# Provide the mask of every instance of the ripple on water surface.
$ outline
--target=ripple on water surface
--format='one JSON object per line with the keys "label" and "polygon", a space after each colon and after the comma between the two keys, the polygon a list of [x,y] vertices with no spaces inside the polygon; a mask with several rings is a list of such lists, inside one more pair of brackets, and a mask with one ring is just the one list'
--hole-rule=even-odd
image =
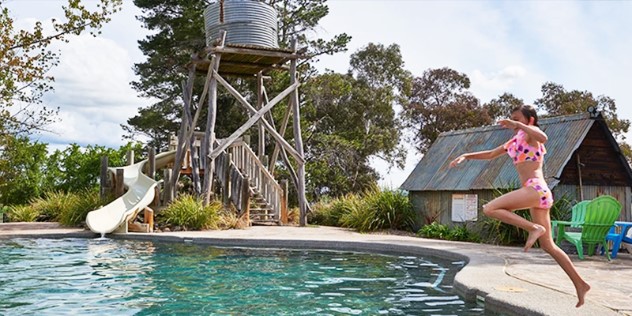
{"label": "ripple on water surface", "polygon": [[400,315],[485,315],[483,309],[473,304],[468,304],[452,292],[453,275],[464,264],[435,258],[401,257],[361,253],[307,250],[301,251],[242,248],[219,248],[199,245],[103,239],[13,239],[0,241],[0,314],[7,315],[35,314],[40,315],[78,314],[83,315],[201,315],[217,314],[250,315],[371,315],[379,314]]}

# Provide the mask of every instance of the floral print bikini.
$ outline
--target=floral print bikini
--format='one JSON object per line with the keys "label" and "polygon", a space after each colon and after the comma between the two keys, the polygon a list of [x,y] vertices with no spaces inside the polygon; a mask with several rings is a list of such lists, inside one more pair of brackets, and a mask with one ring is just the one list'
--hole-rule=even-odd
{"label": "floral print bikini", "polygon": [[[517,164],[528,161],[535,161],[533,162],[543,161],[546,150],[545,146],[539,142],[537,148],[528,144],[526,140],[526,134],[523,130],[519,130],[516,135],[503,146],[510,158],[513,160],[514,164]],[[526,187],[532,187],[537,191],[540,197],[539,207],[542,208],[549,209],[553,204],[553,198],[552,193],[543,179],[535,177],[527,180],[524,185]]]}

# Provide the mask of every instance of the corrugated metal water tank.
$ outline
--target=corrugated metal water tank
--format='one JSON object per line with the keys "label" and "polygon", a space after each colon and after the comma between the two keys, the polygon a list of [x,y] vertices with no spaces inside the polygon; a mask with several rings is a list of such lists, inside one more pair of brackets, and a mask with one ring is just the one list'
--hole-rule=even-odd
{"label": "corrugated metal water tank", "polygon": [[278,48],[277,13],[273,7],[262,2],[251,0],[226,0],[213,3],[206,8],[204,12],[205,27],[206,33],[206,43],[210,46],[213,41],[218,38],[220,30],[223,29],[227,32],[225,44],[232,44],[247,45],[271,48]]}

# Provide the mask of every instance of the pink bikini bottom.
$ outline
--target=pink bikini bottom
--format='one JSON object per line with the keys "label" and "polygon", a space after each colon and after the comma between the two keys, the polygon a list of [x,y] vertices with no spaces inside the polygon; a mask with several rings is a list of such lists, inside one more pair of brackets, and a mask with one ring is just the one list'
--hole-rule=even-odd
{"label": "pink bikini bottom", "polygon": [[535,189],[539,195],[540,198],[539,203],[539,207],[544,209],[548,209],[552,207],[554,201],[553,198],[552,193],[548,187],[545,181],[539,178],[531,178],[526,181],[524,187],[531,187]]}

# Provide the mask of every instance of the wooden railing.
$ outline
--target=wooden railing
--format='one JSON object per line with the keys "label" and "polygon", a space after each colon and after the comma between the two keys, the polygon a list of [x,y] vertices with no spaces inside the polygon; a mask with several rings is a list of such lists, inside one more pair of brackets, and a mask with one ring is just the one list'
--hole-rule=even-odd
{"label": "wooden railing", "polygon": [[282,207],[283,189],[264,166],[246,143],[241,140],[237,140],[227,148],[227,152],[221,153],[215,160],[216,175],[224,192],[230,192],[230,196],[226,195],[223,198],[229,198],[238,210],[242,213],[246,211],[249,204],[249,199],[251,195],[257,192],[263,197],[274,212],[273,216],[275,220],[279,221]]}
{"label": "wooden railing", "polygon": [[[215,173],[224,193],[224,198],[229,199],[235,206],[240,213],[246,212],[249,205],[250,196],[256,191],[262,196],[273,209],[275,220],[280,220],[283,200],[283,189],[276,181],[267,169],[261,162],[244,140],[238,139],[231,144],[228,148],[215,159]],[[182,164],[183,171],[192,165],[191,157],[188,152]],[[194,150],[199,150],[199,139],[194,144]],[[254,190],[250,187],[250,183],[254,186]],[[228,200],[223,201],[227,204]]]}
{"label": "wooden railing", "polygon": [[228,147],[227,151],[236,167],[243,175],[248,177],[252,186],[256,189],[272,208],[274,212],[274,218],[280,221],[280,216],[282,204],[283,190],[259,159],[246,143],[238,140]]}

